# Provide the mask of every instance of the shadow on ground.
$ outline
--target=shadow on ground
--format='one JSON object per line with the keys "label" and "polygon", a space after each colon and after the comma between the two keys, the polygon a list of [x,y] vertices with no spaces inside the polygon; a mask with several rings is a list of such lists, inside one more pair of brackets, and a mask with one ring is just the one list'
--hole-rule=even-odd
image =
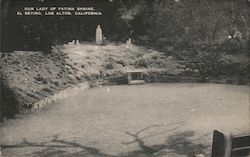
{"label": "shadow on ground", "polygon": [[[184,124],[182,123],[184,122],[176,122],[178,123],[173,123],[169,125],[169,129],[162,132],[145,136],[141,137],[140,138],[140,134],[149,129],[153,127],[158,127],[155,125],[149,126],[134,133],[126,132],[129,136],[133,137],[134,140],[132,142],[124,143],[122,144],[126,144],[137,143],[138,145],[141,149],[136,151],[128,152],[129,153],[123,156],[130,157],[163,157],[161,156],[168,157],[178,157],[180,156],[193,157],[197,154],[206,154],[207,151],[209,147],[198,143],[201,139],[210,134],[204,134],[204,135],[200,137],[195,139],[190,139],[195,135],[195,131],[187,131],[173,134],[168,137],[163,144],[147,146],[145,143],[145,139],[150,137],[157,136],[161,134],[164,134],[168,132],[175,131]],[[175,127],[171,128],[171,125]]]}
{"label": "shadow on ground", "polygon": [[[106,154],[102,152],[96,148],[84,146],[79,143],[73,141],[69,141],[58,139],[59,135],[54,135],[52,140],[46,142],[38,143],[33,143],[28,141],[24,139],[21,143],[14,145],[1,145],[3,153],[6,152],[6,156],[12,149],[19,149],[23,148],[27,149],[38,148],[38,150],[31,152],[33,153],[28,155],[38,157],[83,157],[81,156],[88,157],[163,157],[161,156],[168,157],[181,157],[179,156],[193,157],[197,154],[205,154],[209,147],[198,143],[200,139],[207,135],[206,134],[196,139],[192,140],[190,138],[194,136],[195,132],[193,131],[188,131],[177,133],[171,135],[166,139],[165,143],[158,145],[152,145],[150,146],[146,145],[144,139],[147,137],[139,137],[139,134],[155,126],[149,126],[135,133],[126,132],[129,136],[133,137],[133,141],[126,143],[122,144],[128,145],[132,143],[137,143],[141,150],[132,151],[124,154],[114,155]],[[171,129],[167,131],[171,131]]]}

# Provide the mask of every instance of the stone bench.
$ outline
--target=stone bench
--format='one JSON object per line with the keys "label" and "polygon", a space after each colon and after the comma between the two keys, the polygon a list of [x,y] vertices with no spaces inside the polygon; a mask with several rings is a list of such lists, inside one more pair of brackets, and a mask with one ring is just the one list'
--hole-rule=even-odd
{"label": "stone bench", "polygon": [[128,84],[133,85],[145,84],[143,70],[129,70],[131,71],[127,71],[128,79]]}

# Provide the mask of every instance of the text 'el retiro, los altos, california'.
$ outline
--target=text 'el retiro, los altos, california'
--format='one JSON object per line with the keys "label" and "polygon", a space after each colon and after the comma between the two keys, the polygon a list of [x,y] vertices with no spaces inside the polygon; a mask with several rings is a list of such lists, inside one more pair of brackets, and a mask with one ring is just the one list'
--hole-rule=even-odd
{"label": "text 'el retiro, los altos, california'", "polygon": [[18,10],[17,15],[52,15],[74,15],[79,16],[90,15],[94,15],[98,16],[102,15],[102,12],[98,11],[97,10],[96,12],[94,7],[24,7],[23,10],[24,11],[23,13],[19,11]]}

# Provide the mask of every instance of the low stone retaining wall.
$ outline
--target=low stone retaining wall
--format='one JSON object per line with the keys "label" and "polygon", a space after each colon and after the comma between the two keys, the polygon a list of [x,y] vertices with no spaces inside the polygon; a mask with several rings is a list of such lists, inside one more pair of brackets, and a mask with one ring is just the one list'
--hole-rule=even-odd
{"label": "low stone retaining wall", "polygon": [[33,111],[37,109],[45,106],[52,103],[53,102],[59,99],[66,98],[66,97],[75,95],[81,92],[83,92],[90,88],[89,84],[88,82],[85,82],[81,83],[75,86],[71,87],[68,88],[63,90],[56,93],[51,96],[45,98],[37,102],[33,105],[31,110]]}

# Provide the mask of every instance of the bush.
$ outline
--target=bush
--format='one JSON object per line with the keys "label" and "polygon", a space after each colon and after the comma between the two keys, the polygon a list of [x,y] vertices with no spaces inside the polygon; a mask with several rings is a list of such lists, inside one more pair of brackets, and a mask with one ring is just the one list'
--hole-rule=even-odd
{"label": "bush", "polygon": [[141,57],[137,59],[135,63],[137,65],[140,67],[144,67],[147,68],[147,63],[144,57]]}
{"label": "bush", "polygon": [[200,52],[199,54],[193,62],[193,67],[190,68],[198,69],[199,73],[200,73],[200,77],[204,79],[210,76],[216,76],[220,75],[223,70],[223,65],[226,64],[222,59],[221,54],[217,52],[210,52],[204,51],[206,52]]}
{"label": "bush", "polygon": [[106,69],[114,69],[114,67],[112,63],[111,62],[107,62],[105,66]]}
{"label": "bush", "polygon": [[155,45],[158,49],[162,50],[166,50],[166,47],[171,46],[174,44],[166,38],[159,38],[158,40],[157,38]]}
{"label": "bush", "polygon": [[19,106],[18,102],[16,98],[16,96],[13,90],[3,82],[1,82],[1,90],[4,92],[1,92],[0,107],[0,121],[2,121],[6,118],[12,118],[16,115],[15,114],[19,113]]}
{"label": "bush", "polygon": [[218,48],[218,50],[225,52],[228,54],[234,54],[244,52],[244,48],[243,44],[244,45],[239,39],[235,38],[231,39],[229,39],[224,41]]}
{"label": "bush", "polygon": [[191,63],[186,64],[186,68],[196,69],[199,71],[199,75],[201,79],[205,79],[208,77],[220,77],[222,76],[238,78],[247,79],[249,78],[250,70],[250,65],[248,64],[236,62],[232,61],[234,60],[227,59],[224,57],[224,53],[220,51],[201,51],[195,58]]}

